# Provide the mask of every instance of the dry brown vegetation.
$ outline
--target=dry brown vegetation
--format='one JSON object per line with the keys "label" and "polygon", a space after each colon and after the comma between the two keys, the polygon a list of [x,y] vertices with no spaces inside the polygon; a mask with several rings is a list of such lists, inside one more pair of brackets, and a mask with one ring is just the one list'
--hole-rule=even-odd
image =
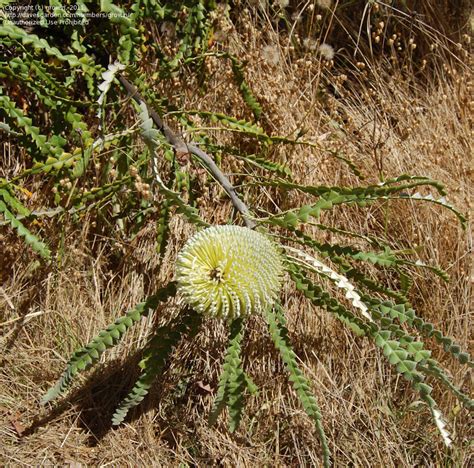
{"label": "dry brown vegetation", "polygon": [[[85,215],[79,225],[66,217],[43,221],[39,228],[62,252],[54,267],[39,266],[38,261],[11,231],[1,226],[0,350],[0,464],[13,466],[54,465],[175,466],[319,466],[320,450],[312,423],[300,408],[261,319],[255,318],[244,352],[245,365],[261,392],[248,400],[243,423],[236,434],[230,434],[223,419],[213,428],[206,424],[227,335],[222,325],[212,321],[192,342],[179,346],[169,367],[146,400],[121,427],[112,430],[109,423],[112,412],[137,375],[138,351],[150,329],[177,311],[173,301],[134,328],[97,368],[81,377],[69,396],[53,409],[38,406],[42,394],[58,376],[72,350],[173,276],[176,253],[195,229],[178,214],[171,219],[172,233],[162,266],[157,270],[154,223],[150,223],[132,240],[122,239],[118,230],[100,228],[100,220]],[[446,23],[443,31],[437,23],[398,38],[404,49],[374,43],[374,58],[367,40],[361,42],[357,59],[341,45],[344,37],[336,16],[322,39],[336,49],[335,59],[326,60],[318,54],[317,14],[328,14],[317,6],[296,20],[302,6],[290,5],[289,24],[276,23],[267,9],[237,4],[238,13],[216,18],[216,40],[245,61],[247,78],[264,109],[263,126],[271,134],[295,135],[301,128],[317,148],[280,146],[271,157],[289,166],[296,180],[306,184],[355,185],[358,178],[329,152],[336,151],[353,161],[371,183],[403,173],[426,175],[445,183],[450,201],[465,214],[473,207],[471,144],[472,79],[467,52],[469,37],[459,33],[460,51],[444,37],[451,31],[463,29]],[[306,375],[310,377],[321,408],[335,466],[470,466],[472,454],[469,414],[445,388],[435,387],[435,397],[447,416],[456,444],[447,452],[429,416],[405,381],[391,370],[379,350],[362,338],[357,338],[325,312],[313,307],[288,286],[284,293],[291,337]],[[409,297],[419,314],[472,351],[471,310],[472,232],[461,228],[453,214],[437,206],[402,201],[365,208],[338,209],[322,217],[324,223],[370,235],[384,236],[398,249],[418,246],[414,257],[443,267],[452,278],[448,284],[426,271],[418,271]],[[210,58],[206,63],[207,87],[203,92],[193,75],[184,73],[172,81],[151,84],[156,93],[168,96],[180,108],[218,111],[244,118],[250,115],[233,83],[228,62]],[[206,176],[201,173],[201,215],[211,223],[225,223],[232,215],[232,207],[220,188],[206,185]],[[298,206],[304,199],[297,195],[251,188],[247,193],[252,205],[267,209]],[[10,141],[2,147],[2,176],[11,176],[28,166],[28,157]],[[51,187],[32,177],[28,207],[37,208],[50,196]],[[455,383],[469,393],[472,376],[454,360],[448,362]],[[219,142],[245,146],[246,142],[217,130],[205,131]],[[244,167],[235,159],[223,158],[224,173],[240,173]],[[174,42],[157,25],[149,25],[152,40]],[[357,35],[361,18],[360,12],[344,25]],[[394,33],[388,25],[381,26],[380,37],[387,42]],[[316,238],[334,240],[336,235],[313,228]],[[122,118],[133,124],[135,117],[124,103]],[[147,73],[153,74],[153,57],[148,57]],[[444,52],[434,55],[429,43]]]}

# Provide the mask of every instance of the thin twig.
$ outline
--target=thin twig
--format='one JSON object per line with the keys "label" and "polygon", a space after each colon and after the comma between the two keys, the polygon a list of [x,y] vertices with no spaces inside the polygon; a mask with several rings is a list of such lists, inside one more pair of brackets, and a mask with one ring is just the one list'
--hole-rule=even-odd
{"label": "thin twig", "polygon": [[226,176],[222,172],[215,163],[212,157],[207,154],[194,144],[187,144],[178,136],[144,100],[138,92],[134,85],[122,76],[118,75],[117,77],[122,84],[133,99],[139,104],[143,103],[147,106],[148,112],[154,123],[163,134],[170,145],[172,145],[176,153],[177,158],[181,159],[187,155],[192,154],[198,158],[205,166],[230,197],[232,203],[238,212],[240,212],[247,227],[253,228],[257,225],[250,217],[250,213],[248,208],[244,202],[240,199],[234,187]]}

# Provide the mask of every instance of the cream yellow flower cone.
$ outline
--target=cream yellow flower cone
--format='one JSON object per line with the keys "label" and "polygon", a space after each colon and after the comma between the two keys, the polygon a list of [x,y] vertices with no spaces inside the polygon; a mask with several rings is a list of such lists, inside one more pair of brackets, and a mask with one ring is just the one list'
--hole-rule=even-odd
{"label": "cream yellow flower cone", "polygon": [[179,292],[187,303],[198,312],[208,316],[231,319],[256,313],[273,304],[280,290],[283,267],[281,255],[275,244],[264,235],[245,227],[225,225],[226,226],[214,226],[201,231],[189,239],[179,254],[177,260],[176,275]]}

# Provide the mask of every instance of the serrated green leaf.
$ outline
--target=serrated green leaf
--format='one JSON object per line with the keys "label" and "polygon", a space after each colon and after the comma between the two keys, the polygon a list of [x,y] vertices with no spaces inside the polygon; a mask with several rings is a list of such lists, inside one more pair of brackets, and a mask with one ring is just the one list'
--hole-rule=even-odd
{"label": "serrated green leaf", "polygon": [[162,373],[168,359],[172,352],[185,334],[191,337],[197,333],[202,317],[192,310],[186,310],[168,325],[163,326],[157,329],[154,335],[149,341],[144,350],[142,359],[139,364],[141,371],[140,377],[135,383],[132,389],[122,401],[114,413],[112,420],[112,425],[118,425],[122,423],[129,411],[140,403],[148,393],[153,383]]}
{"label": "serrated green leaf", "polygon": [[[134,324],[151,309],[155,309],[160,302],[175,294],[176,290],[175,283],[171,282],[165,287],[159,290],[155,295],[151,296],[144,302],[139,304],[124,316],[119,318],[111,325],[101,332],[86,346],[75,351],[69,361],[63,374],[56,384],[45,394],[42,400],[43,404],[54,399],[63,393],[71,384],[73,379],[78,372],[85,370],[97,361],[102,353],[108,348],[114,346],[123,335],[120,331],[126,323]],[[130,327],[126,326],[125,332]]]}
{"label": "serrated green leaf", "polygon": [[14,214],[9,211],[5,203],[0,199],[0,211],[11,225],[16,231],[19,236],[23,237],[26,243],[45,260],[50,260],[51,256],[51,252],[46,244],[33,234],[18,220]]}

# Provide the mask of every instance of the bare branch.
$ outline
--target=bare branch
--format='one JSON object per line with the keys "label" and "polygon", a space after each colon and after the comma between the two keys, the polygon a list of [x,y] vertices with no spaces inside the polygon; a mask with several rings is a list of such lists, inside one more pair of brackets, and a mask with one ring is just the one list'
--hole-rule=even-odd
{"label": "bare branch", "polygon": [[192,154],[200,160],[223,188],[229,196],[233,205],[242,216],[247,227],[253,228],[257,225],[250,217],[249,209],[239,197],[235,189],[227,177],[226,177],[215,163],[212,157],[207,154],[194,144],[186,144],[162,119],[144,100],[138,92],[134,85],[122,76],[118,75],[117,77],[122,84],[133,99],[139,104],[143,103],[147,106],[148,112],[154,123],[163,134],[168,142],[174,148],[177,158],[181,159],[187,155]]}

